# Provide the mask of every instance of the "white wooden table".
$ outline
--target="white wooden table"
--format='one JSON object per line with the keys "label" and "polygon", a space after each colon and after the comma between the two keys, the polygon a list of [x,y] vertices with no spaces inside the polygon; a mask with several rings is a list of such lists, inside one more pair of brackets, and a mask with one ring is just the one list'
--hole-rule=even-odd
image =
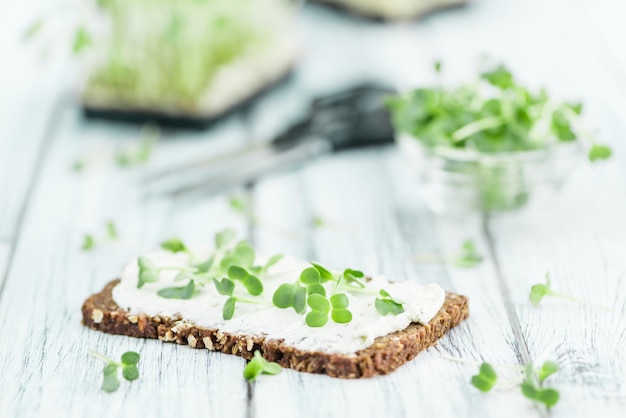
{"label": "white wooden table", "polygon": [[[617,417],[626,415],[626,164],[626,30],[623,0],[476,0],[472,6],[434,15],[416,23],[387,26],[349,18],[318,8],[306,8],[301,20],[305,54],[295,78],[245,112],[236,114],[209,131],[165,133],[147,166],[121,170],[105,158],[78,175],[70,169],[76,157],[95,153],[103,155],[136,139],[138,127],[83,120],[72,96],[74,70],[64,57],[41,62],[19,42],[23,28],[48,2],[0,2],[0,402],[1,417],[169,416],[296,417],[318,416],[527,417]],[[271,136],[298,118],[311,98],[349,82],[369,78],[407,87],[430,81],[432,60],[442,59],[451,78],[468,75],[482,52],[502,60],[526,81],[585,101],[588,121],[614,149],[614,158],[605,164],[579,166],[562,192],[548,205],[493,219],[447,219],[434,216],[419,198],[414,183],[395,148],[347,153],[317,160],[299,170],[263,178],[248,190],[256,216],[296,234],[279,233],[263,224],[253,224],[229,210],[227,195],[204,199],[143,199],[141,177],[152,171],[185,161],[196,155],[219,152]],[[350,266],[404,280],[436,283],[471,298],[471,317],[434,347],[389,376],[357,381],[345,381],[290,371],[249,384],[241,377],[245,362],[238,357],[95,332],[80,325],[82,301],[114,277],[127,259],[175,234],[200,245],[225,226],[232,226],[262,249],[317,260],[336,267]],[[557,360],[563,369],[551,379],[562,397],[551,413],[525,399],[517,389],[480,393],[468,383],[481,361],[504,365],[519,365],[547,358]],[[141,379],[109,395],[100,390],[102,363],[86,355],[89,347],[114,357],[129,349],[141,352]],[[453,251],[467,237],[476,241],[487,260],[471,270],[412,263],[411,255]],[[529,286],[542,280],[548,269],[558,290],[616,308],[610,313],[551,298],[535,309],[528,300]],[[84,232],[103,235],[105,221],[114,219],[123,241],[84,252],[79,250]],[[310,221],[317,214],[337,224],[334,228],[313,228]],[[499,367],[504,378],[517,376]]]}

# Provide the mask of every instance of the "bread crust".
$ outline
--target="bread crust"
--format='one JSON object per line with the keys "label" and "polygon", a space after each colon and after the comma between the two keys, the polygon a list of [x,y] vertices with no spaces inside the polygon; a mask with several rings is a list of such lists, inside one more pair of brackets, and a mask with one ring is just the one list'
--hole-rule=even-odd
{"label": "bread crust", "polygon": [[130,315],[113,301],[112,290],[119,282],[119,278],[108,283],[102,291],[89,297],[82,306],[83,324],[93,329],[112,334],[125,335],[140,338],[150,338],[180,344],[186,344],[193,348],[205,348],[209,350],[238,355],[247,359],[252,358],[255,350],[259,350],[266,360],[277,362],[283,367],[310,373],[323,374],[338,378],[363,378],[388,374],[403,364],[416,357],[418,353],[435,344],[445,333],[469,316],[468,297],[447,292],[444,305],[428,325],[413,323],[403,330],[377,338],[372,345],[352,355],[333,354],[300,350],[283,344],[281,340],[270,340],[262,336],[244,335],[234,335],[221,332],[217,329],[198,327],[180,317],[149,316],[144,314]]}

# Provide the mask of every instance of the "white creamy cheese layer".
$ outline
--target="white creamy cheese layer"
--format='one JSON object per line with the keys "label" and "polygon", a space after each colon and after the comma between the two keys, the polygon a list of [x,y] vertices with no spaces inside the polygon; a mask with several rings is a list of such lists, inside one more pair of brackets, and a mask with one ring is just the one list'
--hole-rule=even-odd
{"label": "white creamy cheese layer", "polygon": [[[126,265],[122,272],[121,281],[113,290],[113,299],[122,308],[133,314],[163,315],[171,317],[177,315],[198,326],[238,335],[261,335],[269,339],[284,340],[285,344],[302,350],[344,354],[352,354],[371,345],[376,338],[405,328],[412,322],[427,324],[436,314],[444,303],[445,291],[436,284],[421,286],[413,282],[390,282],[379,276],[368,282],[367,287],[372,292],[367,294],[349,293],[349,309],[353,315],[352,321],[345,324],[334,323],[331,318],[326,325],[318,328],[310,327],[305,323],[305,315],[297,314],[292,308],[280,309],[271,304],[272,295],[281,283],[295,283],[303,269],[310,267],[309,263],[286,257],[269,269],[267,277],[263,278],[264,291],[261,296],[268,304],[237,303],[234,317],[228,321],[222,318],[222,308],[227,297],[220,295],[212,284],[202,287],[193,298],[186,300],[161,298],[156,292],[165,287],[182,286],[187,283],[173,281],[176,271],[163,270],[159,282],[147,283],[141,288],[137,288],[139,270],[136,259]],[[404,312],[398,315],[381,316],[374,306],[379,291],[383,287],[396,301],[403,304]],[[158,266],[189,266],[189,256],[184,253],[175,253],[159,250],[145,255]],[[237,285],[235,295],[250,298],[243,286]],[[330,296],[332,285],[328,282],[325,287]]]}

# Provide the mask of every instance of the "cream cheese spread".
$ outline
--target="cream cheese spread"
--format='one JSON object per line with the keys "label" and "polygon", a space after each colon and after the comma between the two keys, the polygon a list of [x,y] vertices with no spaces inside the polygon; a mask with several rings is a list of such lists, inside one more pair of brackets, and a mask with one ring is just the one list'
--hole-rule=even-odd
{"label": "cream cheese spread", "polygon": [[[237,335],[260,335],[273,340],[283,340],[284,344],[298,349],[328,353],[350,355],[371,345],[376,338],[405,328],[412,322],[427,324],[442,307],[445,297],[445,291],[435,283],[421,286],[412,281],[400,282],[390,282],[381,276],[375,276],[367,284],[367,292],[348,293],[349,305],[353,318],[349,323],[341,324],[330,321],[323,327],[311,327],[306,324],[304,315],[296,313],[292,308],[280,309],[272,304],[272,294],[282,283],[294,283],[305,268],[310,267],[309,263],[289,257],[285,257],[275,265],[270,268],[263,279],[264,291],[259,297],[265,299],[265,304],[237,303],[234,316],[228,321],[222,318],[222,308],[227,297],[220,295],[212,284],[201,287],[191,299],[166,299],[157,295],[157,291],[166,287],[180,286],[186,283],[174,281],[177,271],[162,270],[159,282],[147,283],[141,288],[137,288],[139,269],[136,259],[127,264],[122,271],[121,281],[113,290],[113,299],[122,308],[133,314],[143,314],[173,317],[178,315],[193,325]],[[158,250],[145,255],[159,267],[188,266],[190,261],[187,253],[174,253]],[[380,289],[385,289],[396,302],[403,304],[404,312],[398,315],[381,316],[374,307]],[[250,298],[242,286],[237,286],[234,294]],[[325,287],[328,293],[332,292],[332,283],[328,282]],[[257,262],[268,259],[257,255]]]}

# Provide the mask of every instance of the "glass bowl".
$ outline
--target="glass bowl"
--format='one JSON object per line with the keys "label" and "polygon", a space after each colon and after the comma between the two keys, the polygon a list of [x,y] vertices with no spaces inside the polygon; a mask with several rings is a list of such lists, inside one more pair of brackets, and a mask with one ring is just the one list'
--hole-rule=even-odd
{"label": "glass bowl", "polygon": [[425,202],[437,214],[466,214],[470,212],[504,212],[519,209],[546,196],[554,195],[566,181],[569,175],[581,161],[583,150],[579,141],[558,144],[539,150],[487,154],[471,150],[442,147],[427,148],[413,136],[401,133],[395,138],[401,152],[405,156],[418,179],[420,193]]}

